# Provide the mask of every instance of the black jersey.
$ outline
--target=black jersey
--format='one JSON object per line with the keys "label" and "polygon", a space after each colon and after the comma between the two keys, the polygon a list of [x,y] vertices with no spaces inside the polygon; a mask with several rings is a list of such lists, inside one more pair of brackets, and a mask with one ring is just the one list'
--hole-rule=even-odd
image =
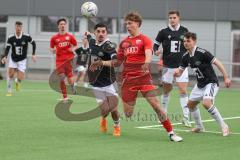
{"label": "black jersey", "polygon": [[81,65],[85,67],[86,67],[87,61],[90,54],[90,49],[89,48],[85,49],[82,47],[81,47],[77,49],[76,48],[75,52],[77,55],[77,59],[76,63],[77,65]]}
{"label": "black jersey", "polygon": [[34,41],[30,35],[22,33],[23,34],[19,36],[21,37],[18,37],[14,34],[13,34],[8,37],[7,43],[6,47],[7,46],[5,53],[7,57],[8,52],[11,46],[11,57],[14,62],[22,61],[22,60],[26,59],[28,50],[28,43],[31,43],[33,46],[33,53],[31,54],[35,54],[36,46]]}
{"label": "black jersey", "polygon": [[158,46],[161,44],[162,44],[163,52],[163,65],[169,68],[178,68],[181,62],[181,59],[186,50],[183,44],[184,33],[188,32],[188,29],[182,26],[181,25],[177,31],[173,31],[170,27],[160,30],[154,42],[154,44]]}
{"label": "black jersey", "polygon": [[181,69],[184,69],[189,66],[195,71],[197,78],[197,86],[200,88],[202,88],[206,86],[207,84],[212,83],[217,83],[218,85],[218,79],[212,66],[212,64],[215,60],[215,57],[209,52],[204,49],[197,47],[195,50],[193,55],[188,54],[190,53],[185,53],[182,58],[182,62],[180,66]]}
{"label": "black jersey", "polygon": [[[115,59],[117,58],[116,54],[116,50],[114,45],[108,40],[104,42],[100,45],[96,45],[94,39],[91,39],[89,43],[90,51],[91,52],[89,60],[89,67],[93,61],[98,60],[100,59],[105,61]],[[112,84],[116,81],[116,77],[114,68],[112,67],[110,67],[104,66],[93,72],[89,70],[87,71],[88,73],[89,81],[92,86],[97,87],[104,87]]]}

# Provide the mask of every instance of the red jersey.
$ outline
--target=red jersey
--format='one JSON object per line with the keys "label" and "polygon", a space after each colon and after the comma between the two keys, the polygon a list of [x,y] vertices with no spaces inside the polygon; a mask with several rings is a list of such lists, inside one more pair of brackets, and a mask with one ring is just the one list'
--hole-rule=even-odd
{"label": "red jersey", "polygon": [[132,76],[138,76],[143,74],[142,66],[145,62],[145,51],[146,49],[150,49],[152,50],[153,45],[151,39],[146,36],[142,34],[139,35],[135,37],[131,37],[129,36],[124,39],[120,44],[117,55],[119,60],[124,62],[123,63],[124,67],[123,72],[123,76],[127,76],[125,75]]}
{"label": "red jersey", "polygon": [[50,48],[52,48],[56,47],[56,65],[64,63],[66,61],[74,58],[74,54],[71,50],[72,46],[77,46],[77,42],[75,38],[72,34],[68,33],[63,34],[65,35],[61,35],[58,33],[53,36],[52,37],[50,41]]}

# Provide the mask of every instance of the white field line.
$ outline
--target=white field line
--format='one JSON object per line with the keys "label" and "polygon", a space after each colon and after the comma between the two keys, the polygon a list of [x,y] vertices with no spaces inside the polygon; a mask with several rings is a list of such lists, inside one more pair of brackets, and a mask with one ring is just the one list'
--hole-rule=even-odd
{"label": "white field line", "polygon": [[[144,129],[148,129],[160,127],[163,125],[153,125],[151,126],[142,126],[136,127],[134,128]],[[224,120],[229,120],[236,119],[240,119],[240,116],[236,117],[228,117],[222,119]],[[208,122],[212,122],[216,120],[212,119],[209,119],[207,120],[202,120],[203,123]],[[181,125],[183,123],[172,123],[173,126]],[[192,123],[194,123],[194,121],[189,122]]]}
{"label": "white field line", "polygon": [[[182,132],[193,133],[191,131],[186,129],[187,130],[181,129],[174,129],[174,131]],[[209,133],[218,134],[222,134],[222,132],[214,131],[208,131],[206,130],[202,133]],[[142,129],[150,129],[148,130],[153,129],[164,130],[166,129],[160,128],[139,128]],[[230,132],[230,134],[240,135],[240,133],[236,132]]]}

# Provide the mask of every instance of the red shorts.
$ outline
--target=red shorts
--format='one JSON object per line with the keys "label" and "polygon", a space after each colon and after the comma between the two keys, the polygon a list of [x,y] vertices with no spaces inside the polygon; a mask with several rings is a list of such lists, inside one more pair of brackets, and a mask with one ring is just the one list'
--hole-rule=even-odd
{"label": "red shorts", "polygon": [[64,74],[65,76],[70,78],[73,77],[73,68],[71,62],[72,61],[65,61],[67,62],[59,63],[57,61],[56,66],[57,75],[58,74]]}
{"label": "red shorts", "polygon": [[157,87],[153,85],[152,78],[150,74],[147,74],[142,76],[136,77],[131,77],[125,78],[122,85],[121,92],[122,100],[127,103],[128,102],[135,102],[137,97],[138,91],[140,91],[143,96],[149,91],[157,89],[155,88]]}

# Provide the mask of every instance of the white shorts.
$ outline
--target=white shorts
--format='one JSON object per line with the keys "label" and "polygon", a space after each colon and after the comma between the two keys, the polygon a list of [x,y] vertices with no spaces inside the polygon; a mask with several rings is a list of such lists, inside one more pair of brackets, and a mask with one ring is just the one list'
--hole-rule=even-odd
{"label": "white shorts", "polygon": [[[162,71],[162,81],[165,83],[171,84],[173,83],[175,76],[174,78],[174,73],[177,68],[168,68],[164,67]],[[187,67],[183,72],[181,76],[180,77],[176,77],[176,82],[189,82],[188,71]]]}
{"label": "white shorts", "polygon": [[190,96],[189,95],[189,100],[194,101],[200,101],[204,99],[212,99],[214,100],[219,88],[217,84],[215,83],[210,83],[203,88],[198,88],[197,85],[197,83],[192,90]]}
{"label": "white shorts", "polygon": [[85,72],[86,71],[86,67],[82,66],[84,65],[80,65],[74,69],[76,70],[74,71],[79,72]]}
{"label": "white shorts", "polygon": [[25,72],[26,68],[26,63],[27,59],[21,60],[23,61],[14,62],[12,59],[11,54],[9,57],[9,62],[8,67],[10,68],[14,68],[22,72]]}
{"label": "white shorts", "polygon": [[118,94],[115,87],[114,88],[114,84],[111,84],[111,85],[103,87],[92,87],[94,95],[95,95],[97,103],[101,103],[105,100],[106,100],[107,97],[114,96],[118,96]]}

